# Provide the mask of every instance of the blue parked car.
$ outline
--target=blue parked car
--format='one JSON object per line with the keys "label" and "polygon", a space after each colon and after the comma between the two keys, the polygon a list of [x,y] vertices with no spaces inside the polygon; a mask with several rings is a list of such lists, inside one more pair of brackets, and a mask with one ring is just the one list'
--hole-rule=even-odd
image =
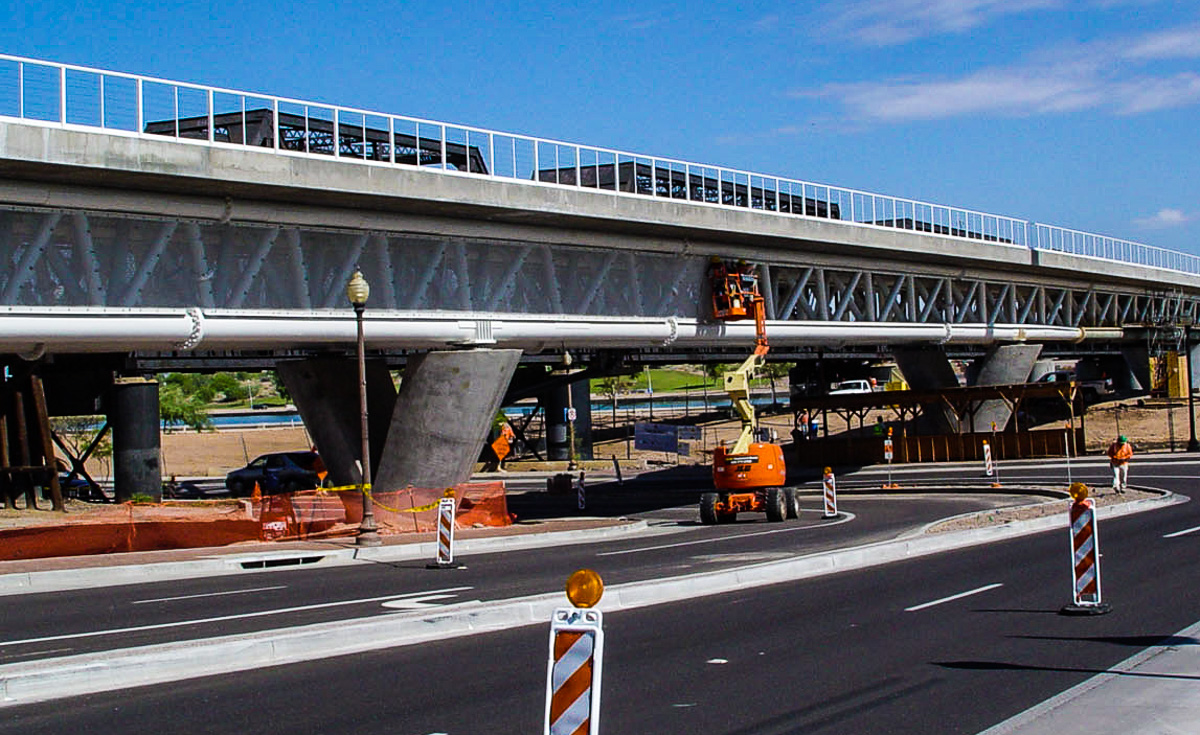
{"label": "blue parked car", "polygon": [[312,451],[295,451],[268,454],[258,457],[242,468],[228,473],[225,484],[231,496],[236,497],[251,496],[256,482],[263,494],[268,494],[313,489],[319,486],[320,480],[317,471],[318,454]]}

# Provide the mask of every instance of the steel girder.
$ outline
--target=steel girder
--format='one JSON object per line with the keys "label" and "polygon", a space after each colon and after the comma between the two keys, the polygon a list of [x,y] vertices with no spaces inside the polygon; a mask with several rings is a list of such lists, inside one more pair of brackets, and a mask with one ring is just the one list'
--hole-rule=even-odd
{"label": "steel girder", "polygon": [[885,263],[879,269],[769,266],[768,319],[897,323],[1006,324],[1070,327],[1117,327],[1132,324],[1173,324],[1193,322],[1197,315],[1198,297],[1160,290],[1132,291],[1098,285],[1031,283],[991,276],[918,274],[884,270]]}
{"label": "steel girder", "polygon": [[[707,318],[705,275],[709,256],[591,248],[505,240],[300,228],[103,215],[92,212],[1,208],[0,213],[0,306],[17,306],[320,310],[345,308],[344,286],[356,266],[365,272],[372,286],[373,309],[605,316]],[[963,275],[960,269],[939,274],[905,272],[902,265],[879,262],[875,268],[764,264],[762,271],[769,319],[880,323],[1019,324],[1072,327],[1095,327],[1192,321],[1198,312],[1196,295],[1089,284],[1030,283],[994,275]]]}

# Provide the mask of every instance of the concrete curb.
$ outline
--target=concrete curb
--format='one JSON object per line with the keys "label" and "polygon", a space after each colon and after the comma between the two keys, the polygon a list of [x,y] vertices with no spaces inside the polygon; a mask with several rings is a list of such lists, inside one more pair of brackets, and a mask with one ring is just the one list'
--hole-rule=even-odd
{"label": "concrete curb", "polygon": [[[447,606],[432,612],[403,613],[195,641],[148,646],[0,666],[0,706],[25,704],[52,699],[338,656],[548,622],[555,608],[564,606],[563,593],[550,593],[492,603],[470,602]],[[598,608],[609,613],[864,568],[1064,527],[1061,513],[1051,516],[992,527],[883,542],[727,570],[617,585],[610,588]],[[1130,514],[1187,501],[1186,497],[1166,493],[1161,497],[1108,508],[1107,517]]]}
{"label": "concrete curb", "polygon": [[[317,558],[312,564],[326,566],[364,562],[388,562],[435,558],[435,542],[429,541],[368,548],[294,549],[249,551],[243,554],[225,554],[187,561],[17,573],[0,575],[0,596],[84,589],[246,573],[248,564],[271,561],[282,569],[291,569],[285,562],[292,559],[297,566],[302,560]],[[597,543],[647,530],[647,521],[638,520],[596,529],[584,529],[455,540],[456,554],[479,553],[529,549],[568,544]]]}

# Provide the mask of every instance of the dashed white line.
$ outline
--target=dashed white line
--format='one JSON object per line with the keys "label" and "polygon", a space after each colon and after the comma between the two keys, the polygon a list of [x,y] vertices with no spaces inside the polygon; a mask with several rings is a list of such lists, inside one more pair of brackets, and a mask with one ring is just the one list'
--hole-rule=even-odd
{"label": "dashed white line", "polygon": [[474,589],[471,587],[457,587],[435,590],[431,590],[351,600],[347,600],[229,615],[115,629],[101,630],[17,640],[0,641],[0,646],[22,645],[34,643],[113,635],[194,625],[307,611],[343,606],[417,597],[426,597],[443,593],[453,593]]}
{"label": "dashed white line", "polygon": [[855,518],[854,514],[840,512],[838,520],[817,525],[791,526],[764,531],[703,539],[646,547],[598,553],[597,556],[607,556],[622,555],[704,544],[710,544],[724,541],[735,540],[802,530],[809,530],[830,527],[851,521]]}
{"label": "dashed white line", "polygon": [[241,594],[286,589],[286,585],[264,587],[247,589],[197,594],[171,597],[137,600],[130,603],[134,605],[161,602],[165,602],[192,599]]}
{"label": "dashed white line", "polygon": [[905,608],[905,612],[914,612],[981,593],[1004,586],[1000,583],[996,583],[946,597],[924,603],[911,607]]}
{"label": "dashed white line", "polygon": [[1163,538],[1173,538],[1182,536],[1194,533],[1200,530],[1200,526],[1198,526],[1167,534],[1164,535]]}

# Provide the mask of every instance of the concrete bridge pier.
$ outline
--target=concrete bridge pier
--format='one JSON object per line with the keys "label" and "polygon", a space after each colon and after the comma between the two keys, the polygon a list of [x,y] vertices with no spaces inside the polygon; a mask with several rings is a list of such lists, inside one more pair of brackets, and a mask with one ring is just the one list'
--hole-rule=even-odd
{"label": "concrete bridge pier", "polygon": [[[353,358],[311,358],[277,363],[276,369],[288,391],[329,473],[329,481],[335,486],[355,485],[359,480],[358,461],[362,455],[359,380],[357,361]],[[397,398],[396,390],[386,365],[380,361],[366,361],[368,420],[372,471],[377,475]]]}
{"label": "concrete bridge pier", "polygon": [[593,458],[591,435],[591,401],[588,379],[574,381],[569,384],[555,387],[542,396],[545,409],[547,459],[554,461],[563,461],[570,460],[570,447],[569,422],[567,418],[568,406],[573,407],[576,413],[575,428],[575,451],[577,460],[589,460]]}
{"label": "concrete bridge pier", "polygon": [[374,485],[377,491],[398,490],[410,485],[419,488],[446,488],[468,480],[517,366],[521,350],[471,349],[467,350],[429,352],[409,359],[401,385]]}
{"label": "concrete bridge pier", "polygon": [[[925,348],[904,348],[895,350],[893,354],[898,368],[911,389],[921,391],[935,391],[959,386],[958,379],[944,350],[938,346]],[[937,405],[926,405],[917,427],[920,433],[944,434],[957,433],[958,423],[954,415],[939,404]]]}
{"label": "concrete bridge pier", "polygon": [[161,448],[158,384],[156,380],[137,377],[114,379],[107,405],[107,416],[113,431],[113,473],[115,498],[118,503],[128,501],[135,495],[148,495],[156,502],[162,499]]}
{"label": "concrete bridge pier", "polygon": [[[983,357],[975,361],[969,373],[968,384],[975,386],[991,386],[1023,383],[1028,381],[1043,347],[1039,344],[1007,344],[992,346]],[[1012,408],[1000,398],[982,402],[975,412],[972,423],[975,433],[989,433],[994,422],[997,431],[1004,431],[1012,415]],[[963,429],[970,430],[970,425]]]}
{"label": "concrete bridge pier", "polygon": [[1144,345],[1123,345],[1121,349],[1122,363],[1114,363],[1113,377],[1115,390],[1122,394],[1142,394],[1149,393],[1153,386],[1153,381],[1150,368],[1149,349]]}

